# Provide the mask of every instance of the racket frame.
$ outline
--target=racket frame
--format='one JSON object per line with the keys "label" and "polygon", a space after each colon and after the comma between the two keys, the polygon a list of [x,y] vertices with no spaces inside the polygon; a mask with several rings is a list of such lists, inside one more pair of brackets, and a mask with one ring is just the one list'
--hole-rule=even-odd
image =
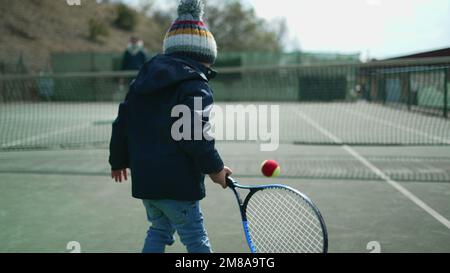
{"label": "racket frame", "polygon": [[[256,192],[268,189],[284,189],[296,193],[310,205],[319,221],[322,229],[323,235],[323,253],[327,253],[328,249],[328,235],[325,223],[321,214],[317,206],[313,203],[311,199],[304,194],[297,190],[291,187],[285,185],[279,184],[274,184],[255,186],[245,186],[240,184],[235,180],[232,177],[228,176],[226,180],[227,180],[227,186],[232,190],[236,197],[241,216],[244,231],[247,243],[250,249],[251,253],[257,253],[256,248],[254,245],[250,235],[246,213],[247,205],[250,199]],[[250,190],[243,202],[240,194],[237,190],[238,189]]]}

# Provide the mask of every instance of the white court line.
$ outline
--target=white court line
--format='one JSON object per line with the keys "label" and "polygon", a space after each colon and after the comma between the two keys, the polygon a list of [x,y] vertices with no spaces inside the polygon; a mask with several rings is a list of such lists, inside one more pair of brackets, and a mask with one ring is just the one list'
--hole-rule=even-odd
{"label": "white court line", "polygon": [[347,145],[343,145],[343,141],[323,127],[318,123],[300,111],[301,110],[296,109],[295,111],[298,115],[298,116],[304,120],[313,127],[328,137],[337,144],[340,144],[342,148],[354,157],[360,162],[372,171],[379,177],[386,182],[429,214],[446,227],[450,230],[450,221],[436,211],[412,193],[397,182],[393,180],[386,174],[377,167],[370,162],[351,147]]}
{"label": "white court line", "polygon": [[450,139],[441,137],[431,134],[415,129],[411,128],[398,124],[393,123],[389,121],[364,114],[352,110],[346,109],[343,110],[351,114],[361,117],[365,119],[372,120],[379,123],[392,127],[396,129],[402,130],[406,132],[412,133],[424,136],[431,139],[438,141],[445,144],[450,144]]}
{"label": "white court line", "polygon": [[1,148],[12,148],[12,147],[28,143],[29,142],[61,134],[68,133],[73,131],[80,130],[87,128],[91,126],[91,124],[85,124],[81,125],[69,127],[68,127],[58,130],[50,132],[40,134],[25,138],[6,143],[0,145]]}

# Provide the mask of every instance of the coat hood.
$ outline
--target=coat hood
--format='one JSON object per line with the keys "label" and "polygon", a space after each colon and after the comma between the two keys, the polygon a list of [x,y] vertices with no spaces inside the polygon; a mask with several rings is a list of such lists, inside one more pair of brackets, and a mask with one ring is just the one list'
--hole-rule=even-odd
{"label": "coat hood", "polygon": [[140,94],[150,94],[165,90],[169,88],[177,85],[184,81],[195,80],[201,80],[207,82],[215,76],[216,72],[197,62],[190,59],[173,54],[171,55],[157,55],[143,66],[136,79],[132,82],[130,92],[134,92]]}

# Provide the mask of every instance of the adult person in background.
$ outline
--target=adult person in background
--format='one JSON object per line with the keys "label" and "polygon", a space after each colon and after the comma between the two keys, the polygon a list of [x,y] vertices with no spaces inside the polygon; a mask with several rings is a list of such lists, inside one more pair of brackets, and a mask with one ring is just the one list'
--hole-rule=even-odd
{"label": "adult person in background", "polygon": [[[147,54],[145,50],[143,41],[137,37],[133,36],[130,39],[127,47],[123,55],[121,70],[124,71],[139,71],[142,66],[144,65],[147,60]],[[126,85],[130,84],[134,78],[121,78],[119,81],[119,96],[125,93],[128,88]]]}
{"label": "adult person in background", "polygon": [[131,37],[128,46],[123,55],[122,68],[123,71],[138,71],[145,63],[147,59],[147,55],[144,48],[144,44],[142,40],[141,40],[137,37]]}

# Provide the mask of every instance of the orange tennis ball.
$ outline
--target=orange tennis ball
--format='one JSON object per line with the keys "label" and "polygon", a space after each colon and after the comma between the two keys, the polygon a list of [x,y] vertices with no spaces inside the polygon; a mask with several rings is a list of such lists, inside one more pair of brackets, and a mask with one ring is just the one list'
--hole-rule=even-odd
{"label": "orange tennis ball", "polygon": [[269,177],[276,177],[280,175],[281,169],[278,163],[274,160],[266,160],[262,163],[261,168],[261,170],[264,176]]}

